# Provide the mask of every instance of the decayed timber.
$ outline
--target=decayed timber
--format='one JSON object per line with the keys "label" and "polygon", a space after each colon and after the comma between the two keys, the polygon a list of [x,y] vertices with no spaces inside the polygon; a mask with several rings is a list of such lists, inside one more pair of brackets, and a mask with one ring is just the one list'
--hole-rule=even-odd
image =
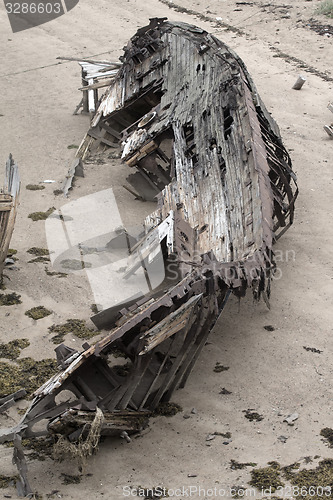
{"label": "decayed timber", "polygon": [[10,154],[6,163],[5,182],[3,189],[0,190],[0,277],[2,274],[11,238],[13,232],[17,209],[20,186],[20,182],[18,170],[18,167],[14,161],[11,154]]}
{"label": "decayed timber", "polygon": [[[142,199],[157,199],[157,209],[144,221],[145,237],[131,248],[131,256],[122,277],[126,279],[155,257],[157,246],[161,245],[165,270],[164,282],[142,297],[102,311],[92,318],[97,326],[110,329],[108,335],[80,353],[63,345],[56,349],[60,372],[35,392],[33,403],[18,426],[0,433],[0,440],[10,439],[16,433],[26,437],[40,435],[34,428],[39,421],[49,422],[43,433],[58,431],[68,436],[78,436],[87,423],[87,416],[99,407],[112,423],[112,431],[133,430],[128,419],[130,414],[134,419],[147,415],[162,401],[168,401],[176,388],[183,387],[204,344],[231,292],[242,297],[250,287],[256,300],[262,297],[268,303],[274,264],[273,244],[293,222],[294,206],[297,190],[289,156],[282,143],[278,128],[264,106],[242,61],[222,42],[197,27],[153,18],[149,26],[139,30],[126,46],[121,67],[101,101],[76,157],[84,160],[91,149],[122,146],[122,160],[134,169],[129,181]],[[126,357],[127,365],[120,367],[113,354],[115,348]]]}

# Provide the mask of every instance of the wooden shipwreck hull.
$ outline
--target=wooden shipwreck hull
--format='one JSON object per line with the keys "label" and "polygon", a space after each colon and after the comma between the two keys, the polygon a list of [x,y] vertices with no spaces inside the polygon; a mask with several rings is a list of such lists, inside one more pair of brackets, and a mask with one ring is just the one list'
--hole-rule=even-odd
{"label": "wooden shipwreck hull", "polygon": [[18,204],[20,185],[20,181],[18,167],[10,154],[6,163],[5,180],[4,186],[0,191],[0,278],[1,278],[5,263],[11,238],[13,232],[16,215]]}
{"label": "wooden shipwreck hull", "polygon": [[[17,428],[2,433],[2,440],[18,434],[28,437],[50,432],[62,432],[71,440],[76,440],[84,428],[82,421],[98,408],[104,413],[106,425],[100,429],[102,433],[138,430],[149,414],[160,402],[169,401],[174,390],[183,386],[230,293],[242,297],[249,287],[257,300],[262,296],[268,304],[271,278],[274,271],[273,243],[292,224],[297,190],[289,156],[282,143],[278,128],[265,108],[243,63],[226,45],[200,28],[153,18],[149,26],[139,30],[126,47],[121,66],[113,83],[102,98],[89,130],[77,154],[83,161],[92,149],[122,146],[122,159],[134,169],[128,181],[143,199],[157,199],[157,209],[144,221],[146,237],[131,250],[132,271],[138,259],[143,266],[153,256],[157,243],[162,246],[165,269],[165,281],[139,301],[100,312],[92,318],[96,325],[110,330],[109,334],[92,346],[86,344],[81,354],[61,344],[56,350],[61,371],[36,392],[31,406]],[[121,372],[114,362],[115,348],[126,356],[127,364]],[[64,425],[77,414],[81,425]],[[42,420],[48,424],[40,433],[34,426]],[[171,264],[177,275],[169,272]]]}

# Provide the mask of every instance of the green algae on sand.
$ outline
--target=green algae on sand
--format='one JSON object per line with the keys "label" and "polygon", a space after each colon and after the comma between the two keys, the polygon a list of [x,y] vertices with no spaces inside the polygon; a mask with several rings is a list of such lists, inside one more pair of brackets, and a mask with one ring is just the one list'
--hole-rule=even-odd
{"label": "green algae on sand", "polygon": [[35,320],[41,319],[48,316],[52,314],[52,311],[51,311],[47,309],[43,306],[36,306],[26,311],[25,314],[26,315],[31,318]]}

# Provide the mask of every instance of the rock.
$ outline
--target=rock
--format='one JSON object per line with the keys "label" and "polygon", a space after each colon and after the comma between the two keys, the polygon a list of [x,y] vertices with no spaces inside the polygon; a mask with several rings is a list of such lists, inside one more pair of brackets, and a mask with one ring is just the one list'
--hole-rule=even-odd
{"label": "rock", "polygon": [[288,438],[282,435],[278,437],[278,440],[282,442],[282,443],[286,443],[286,442]]}
{"label": "rock", "polygon": [[216,435],[212,434],[208,434],[206,438],[206,441],[210,441],[216,438]]}

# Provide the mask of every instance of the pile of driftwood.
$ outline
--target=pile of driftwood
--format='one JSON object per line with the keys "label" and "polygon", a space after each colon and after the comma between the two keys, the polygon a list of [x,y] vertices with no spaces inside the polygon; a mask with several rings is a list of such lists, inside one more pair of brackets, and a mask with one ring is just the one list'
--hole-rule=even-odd
{"label": "pile of driftwood", "polygon": [[[263,104],[242,60],[222,42],[198,27],[154,18],[148,26],[138,30],[125,49],[122,64],[98,105],[89,129],[77,153],[77,158],[83,161],[92,150],[121,147],[123,161],[134,170],[127,180],[141,199],[157,201],[157,208],[144,222],[145,236],[133,246],[130,235],[124,230],[123,241],[130,249],[130,262],[119,276],[119,282],[141,268],[146,276],[149,266],[154,264],[160,247],[165,271],[165,280],[138,300],[131,300],[99,312],[92,319],[98,327],[108,329],[108,334],[94,345],[85,344],[81,353],[62,344],[56,350],[60,372],[35,392],[32,404],[18,426],[1,432],[1,440],[41,435],[40,422],[46,422],[43,433],[60,433],[71,443],[85,439],[97,410],[104,414],[104,422],[100,427],[101,434],[128,433],[144,428],[150,413],[162,402],[168,401],[176,388],[183,387],[200,353],[230,294],[243,297],[249,287],[257,301],[262,297],[269,304],[270,286],[275,267],[273,244],[293,222],[294,206],[297,190],[289,156],[282,143],[278,128]],[[119,353],[127,359],[119,370]],[[95,84],[88,82],[90,91]]]}

